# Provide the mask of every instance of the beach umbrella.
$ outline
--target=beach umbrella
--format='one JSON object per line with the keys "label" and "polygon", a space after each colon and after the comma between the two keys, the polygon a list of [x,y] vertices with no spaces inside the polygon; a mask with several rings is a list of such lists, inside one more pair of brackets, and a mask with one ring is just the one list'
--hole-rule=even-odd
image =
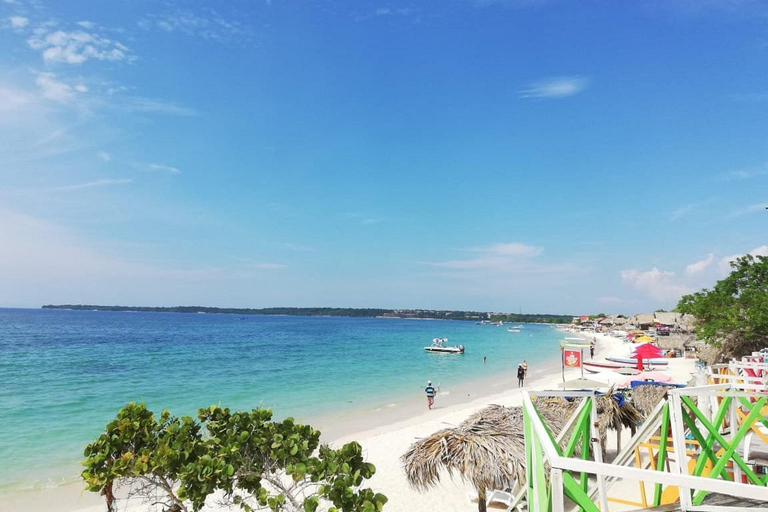
{"label": "beach umbrella", "polygon": [[638,370],[643,370],[644,366],[643,363],[643,359],[650,359],[654,358],[659,357],[663,354],[662,350],[658,347],[649,343],[644,343],[635,347],[631,357],[637,359],[637,366],[636,366]]}
{"label": "beach umbrella", "polygon": [[[456,475],[473,485],[478,495],[478,511],[485,512],[487,491],[508,488],[514,482],[525,482],[525,446],[522,408],[492,405],[477,412],[456,427],[443,429],[413,443],[401,458],[406,477],[410,485],[419,491],[425,491],[439,483],[442,473],[447,472],[449,477]],[[545,411],[541,411],[542,416],[553,433],[559,432],[568,416],[560,408],[553,418]]]}

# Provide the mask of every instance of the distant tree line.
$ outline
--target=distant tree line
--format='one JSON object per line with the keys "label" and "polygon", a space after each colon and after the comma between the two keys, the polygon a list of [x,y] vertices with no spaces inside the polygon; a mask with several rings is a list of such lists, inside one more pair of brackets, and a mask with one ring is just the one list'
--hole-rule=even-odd
{"label": "distant tree line", "polygon": [[570,324],[573,317],[572,315],[535,314],[493,314],[490,319],[493,321],[502,321],[506,323],[536,323],[559,324]]}
{"label": "distant tree line", "polygon": [[224,308],[193,306],[161,307],[83,305],[69,305],[43,305],[43,309],[81,310],[94,311],[146,312],[157,313],[197,313],[251,315],[323,316],[340,317],[377,317],[460,320],[465,321],[477,321],[484,320],[525,323],[569,323],[572,317],[568,315],[532,314],[505,314],[468,311],[430,310],[413,309],[409,310],[372,308],[330,308],[324,307],[308,308],[286,307],[258,308]]}

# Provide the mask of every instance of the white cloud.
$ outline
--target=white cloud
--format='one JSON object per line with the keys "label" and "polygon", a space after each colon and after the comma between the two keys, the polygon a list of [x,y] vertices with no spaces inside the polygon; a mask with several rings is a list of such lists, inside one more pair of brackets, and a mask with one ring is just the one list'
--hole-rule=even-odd
{"label": "white cloud", "polygon": [[287,249],[298,252],[313,252],[316,250],[312,248],[304,245],[292,243],[288,243],[284,244]]}
{"label": "white cloud", "polygon": [[8,88],[0,86],[0,111],[7,111],[16,110],[24,108],[35,101],[34,96],[22,90],[13,88]]}
{"label": "white cloud", "polygon": [[49,188],[48,191],[67,191],[103,187],[112,185],[132,183],[133,180],[129,179],[102,179],[84,183]]}
{"label": "white cloud", "polygon": [[572,77],[560,77],[543,80],[532,84],[526,89],[520,91],[520,97],[527,98],[562,98],[572,96],[586,89],[589,84],[589,80],[583,77],[574,76]]}
{"label": "white cloud", "polygon": [[698,204],[690,204],[679,207],[672,212],[670,216],[670,220],[677,220],[688,215],[693,212],[697,209]]}
{"label": "white cloud", "polygon": [[[741,257],[745,256],[745,254],[733,254],[725,257],[720,260],[718,266],[722,274],[727,274],[732,271],[730,263]],[[756,248],[752,250],[747,253],[753,256],[768,256],[768,245],[764,245]]]}
{"label": "white cloud", "polygon": [[766,210],[768,203],[762,203],[758,204],[755,204],[742,208],[735,210],[729,214],[728,218],[734,218],[739,217]]}
{"label": "white cloud", "polygon": [[[174,103],[156,99],[132,96],[124,97],[115,96],[114,98],[110,98],[109,102],[104,106],[135,113],[152,113],[182,116],[196,116],[198,112],[193,109],[181,106]],[[121,91],[114,89],[109,94],[114,94]]]}
{"label": "white cloud", "polygon": [[138,21],[138,26],[144,30],[171,33],[177,32],[188,36],[197,37],[216,42],[226,42],[238,38],[250,36],[250,29],[236,21],[228,20],[212,11],[206,17],[188,11],[178,10],[173,13],[161,15],[150,15]]}
{"label": "white cloud", "polygon": [[99,156],[103,162],[108,162],[111,160],[111,156],[110,153],[106,152],[101,152],[100,151]]}
{"label": "white cloud", "polygon": [[530,260],[538,256],[543,252],[543,248],[520,243],[500,243],[487,246],[470,248],[469,251],[481,253],[481,256],[474,258],[430,263],[430,265],[442,268],[460,270],[483,269],[498,272],[514,272],[529,269],[539,268],[539,265],[531,265]]}
{"label": "white cloud", "polygon": [[11,27],[15,29],[19,29],[23,28],[27,26],[29,22],[28,18],[20,16],[13,16],[7,19],[11,22]]}
{"label": "white cloud", "polygon": [[89,21],[79,21],[81,22],[77,22],[77,25],[90,30],[96,28],[97,25],[93,22]]}
{"label": "white cloud", "polygon": [[57,102],[68,102],[74,99],[78,93],[82,93],[87,92],[88,88],[83,85],[78,85],[72,86],[56,79],[56,75],[52,73],[38,73],[36,83],[40,89],[41,96],[46,99]]}
{"label": "white cloud", "polygon": [[677,300],[686,294],[691,293],[692,290],[680,283],[675,273],[670,271],[661,271],[655,267],[648,271],[642,272],[634,269],[621,271],[621,276],[622,282],[630,286],[654,299],[661,301],[672,301]]}
{"label": "white cloud", "polygon": [[710,253],[705,259],[693,263],[686,266],[685,274],[689,276],[695,275],[700,273],[707,269],[714,261],[715,257],[713,253]]}
{"label": "white cloud", "polygon": [[178,168],[164,164],[150,163],[148,166],[149,170],[174,174],[182,173]]}
{"label": "white cloud", "polygon": [[477,252],[482,252],[490,255],[503,256],[513,256],[532,257],[540,255],[543,251],[543,248],[521,243],[499,243],[488,246],[471,248],[470,250]]}
{"label": "white cloud", "polygon": [[50,33],[45,30],[36,30],[36,34],[27,41],[30,47],[41,52],[44,61],[74,64],[81,64],[90,59],[106,61],[120,61],[129,58],[129,49],[121,43],[93,33],[86,32],[82,30],[68,31],[58,30]]}

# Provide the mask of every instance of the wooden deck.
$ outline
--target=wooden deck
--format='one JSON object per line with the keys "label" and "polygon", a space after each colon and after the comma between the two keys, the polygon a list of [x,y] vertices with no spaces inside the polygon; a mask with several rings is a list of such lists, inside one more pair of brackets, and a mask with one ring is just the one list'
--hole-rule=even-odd
{"label": "wooden deck", "polygon": [[[768,503],[764,501],[752,500],[742,498],[718,495],[709,495],[704,501],[703,505],[736,507],[747,508],[763,508],[768,507]],[[650,511],[659,512],[680,512],[681,510],[679,503],[677,504],[667,505],[655,508],[639,509],[638,512],[641,510],[646,512]]]}

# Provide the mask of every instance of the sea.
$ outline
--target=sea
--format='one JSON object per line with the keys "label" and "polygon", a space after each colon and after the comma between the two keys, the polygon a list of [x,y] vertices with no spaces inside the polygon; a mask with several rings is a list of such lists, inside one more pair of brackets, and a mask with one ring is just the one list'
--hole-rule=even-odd
{"label": "sea", "polygon": [[[120,408],[130,401],[143,402],[158,413],[164,408],[179,416],[196,414],[199,409],[216,403],[234,410],[249,410],[260,406],[272,408],[276,419],[291,416],[304,420],[335,414],[397,406],[422,395],[428,378],[442,389],[455,389],[466,383],[499,375],[513,376],[518,363],[526,359],[532,369],[553,363],[562,334],[548,325],[525,324],[519,333],[508,332],[506,328],[461,321],[331,317],[315,317],[48,310],[38,309],[0,309],[0,491],[51,487],[77,480],[84,447],[98,436]],[[431,354],[423,350],[435,337],[448,338],[448,345],[465,345],[464,355]]]}

